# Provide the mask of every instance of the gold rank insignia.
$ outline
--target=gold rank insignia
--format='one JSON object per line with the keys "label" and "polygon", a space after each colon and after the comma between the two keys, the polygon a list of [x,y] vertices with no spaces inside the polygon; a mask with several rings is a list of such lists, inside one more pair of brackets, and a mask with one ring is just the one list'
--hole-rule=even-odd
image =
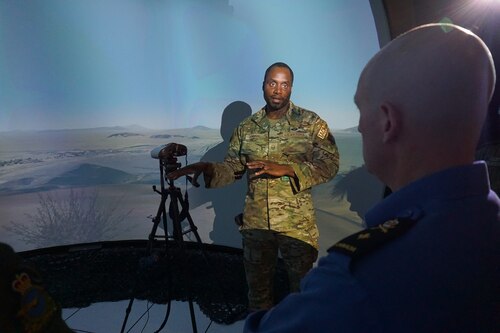
{"label": "gold rank insignia", "polygon": [[363,233],[358,234],[358,239],[366,239],[370,238],[370,233],[365,232]]}
{"label": "gold rank insignia", "polygon": [[328,129],[326,125],[322,125],[322,126],[318,132],[317,136],[321,139],[322,139],[322,140],[326,138],[328,134]]}
{"label": "gold rank insignia", "polygon": [[351,257],[351,262],[363,256],[372,252],[405,233],[417,222],[417,219],[405,218],[399,218],[386,221],[381,224],[361,231],[345,238],[328,249],[328,252],[334,251]]}

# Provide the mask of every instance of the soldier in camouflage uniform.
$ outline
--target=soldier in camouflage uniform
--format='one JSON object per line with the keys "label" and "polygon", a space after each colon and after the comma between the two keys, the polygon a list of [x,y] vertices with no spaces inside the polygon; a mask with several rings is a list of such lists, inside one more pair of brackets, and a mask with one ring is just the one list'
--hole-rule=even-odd
{"label": "soldier in camouflage uniform", "polygon": [[293,81],[293,72],[285,63],[275,63],[266,70],[263,85],[264,98],[267,103],[265,107],[241,122],[234,132],[224,162],[220,163],[199,162],[180,169],[169,174],[167,178],[174,179],[190,173],[197,175],[203,171],[206,187],[215,188],[230,184],[247,172],[249,188],[246,196],[243,217],[243,223],[240,228],[243,238],[244,261],[249,291],[249,309],[254,310],[271,308],[274,303],[272,295],[273,287],[272,283],[279,249],[287,268],[291,291],[298,291],[301,278],[308,272],[317,258],[318,248],[318,230],[316,225],[311,193],[311,186],[329,181],[336,175],[339,167],[339,156],[337,147],[325,121],[315,113],[294,105],[290,100]]}

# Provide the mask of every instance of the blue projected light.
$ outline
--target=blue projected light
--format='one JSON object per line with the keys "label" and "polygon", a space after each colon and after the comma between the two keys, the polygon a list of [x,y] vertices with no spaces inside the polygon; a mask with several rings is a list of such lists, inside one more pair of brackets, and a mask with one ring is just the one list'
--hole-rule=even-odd
{"label": "blue projected light", "polygon": [[41,2],[0,2],[0,37],[7,46],[0,51],[0,131],[37,129],[55,129],[137,125],[149,128],[182,128],[197,125],[217,128],[222,109],[232,101],[239,100],[247,102],[255,111],[263,105],[261,82],[265,67],[276,61],[286,61],[295,71],[296,79],[292,100],[297,104],[316,111],[327,120],[332,128],[348,128],[356,125],[357,113],[352,101],[358,76],[365,63],[379,49],[372,15],[367,1],[294,1],[293,7],[285,1],[242,1],[214,2],[197,0],[185,1],[109,1],[101,2],[48,0]]}

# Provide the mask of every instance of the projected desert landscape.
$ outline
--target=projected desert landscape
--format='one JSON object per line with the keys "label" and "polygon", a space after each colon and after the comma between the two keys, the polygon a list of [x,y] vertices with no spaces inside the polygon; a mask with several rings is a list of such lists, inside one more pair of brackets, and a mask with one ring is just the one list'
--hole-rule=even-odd
{"label": "projected desert landscape", "polygon": [[[0,154],[0,204],[1,218],[0,241],[7,242],[19,251],[57,245],[108,240],[135,239],[146,239],[152,228],[151,216],[156,215],[161,197],[153,191],[152,185],[160,186],[160,175],[159,160],[152,158],[150,153],[154,148],[172,142],[183,144],[188,148],[188,154],[177,159],[183,165],[207,158],[221,160],[224,156],[216,156],[209,151],[222,142],[220,131],[201,126],[185,129],[155,130],[134,126],[66,130],[32,131],[13,131],[0,133],[0,141],[3,148]],[[344,193],[333,197],[335,185],[351,171],[362,165],[360,135],[353,129],[334,132],[341,156],[341,169],[335,181],[314,188],[314,194],[321,237],[320,243],[323,251],[337,240],[359,229],[362,221],[356,212],[350,210],[349,196]],[[240,247],[240,239],[237,228],[232,219],[242,207],[245,188],[244,180],[225,189],[215,190],[193,187],[182,178],[175,182],[176,187],[189,194],[190,212],[203,242]],[[59,218],[65,221],[62,225],[50,225],[49,221],[54,221]],[[363,189],[352,189],[359,192]]]}

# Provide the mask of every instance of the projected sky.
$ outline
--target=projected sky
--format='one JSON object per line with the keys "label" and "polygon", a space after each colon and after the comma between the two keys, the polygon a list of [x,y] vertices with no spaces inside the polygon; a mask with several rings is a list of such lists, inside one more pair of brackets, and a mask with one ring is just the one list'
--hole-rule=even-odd
{"label": "projected sky", "polygon": [[222,111],[229,103],[239,100],[249,103],[255,112],[264,104],[261,88],[264,70],[275,61],[285,61],[295,70],[295,81],[292,99],[296,104],[318,112],[335,129],[357,126],[358,113],[352,100],[359,74],[366,62],[379,49],[369,2],[364,0],[313,1],[309,0],[231,0],[138,1],[122,0],[88,1],[45,0],[41,1],[0,1],[0,131],[56,129],[138,125],[150,128],[183,128],[198,125],[219,128]]}

